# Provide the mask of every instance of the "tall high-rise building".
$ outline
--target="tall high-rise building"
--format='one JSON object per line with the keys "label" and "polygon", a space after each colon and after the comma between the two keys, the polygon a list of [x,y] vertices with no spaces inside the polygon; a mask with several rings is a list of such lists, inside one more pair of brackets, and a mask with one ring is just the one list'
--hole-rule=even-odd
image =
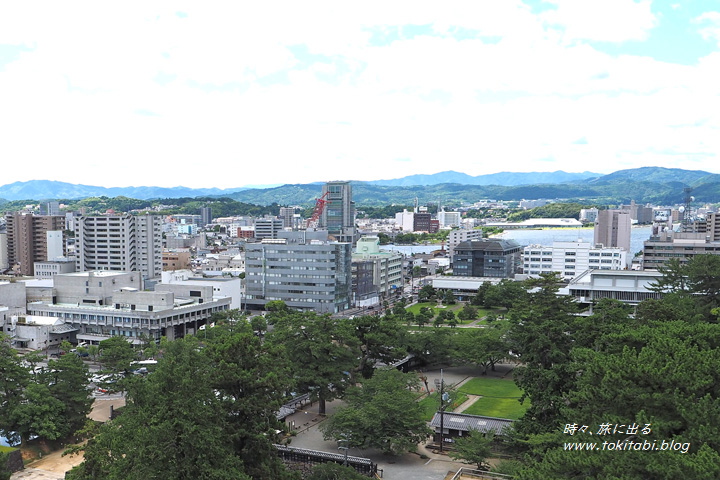
{"label": "tall high-rise building", "polygon": [[10,267],[17,266],[18,273],[29,276],[34,275],[34,262],[47,261],[47,231],[60,231],[64,230],[65,216],[40,216],[23,213],[6,213],[7,231],[8,262]]}
{"label": "tall high-rise building", "polygon": [[619,247],[624,249],[631,254],[630,249],[631,227],[631,216],[628,211],[620,210],[599,210],[594,229],[594,244],[601,244],[605,247]]}
{"label": "tall high-rise building", "polygon": [[200,227],[204,227],[212,223],[212,211],[211,207],[201,207],[200,210]]}
{"label": "tall high-rise building", "polygon": [[319,227],[326,229],[330,235],[334,236],[337,240],[345,242],[354,242],[355,230],[355,207],[352,197],[352,187],[349,181],[334,181],[324,184],[322,191],[322,195],[328,194],[325,198],[327,202],[319,220]]}
{"label": "tall high-rise building", "polygon": [[160,215],[143,215],[135,216],[125,214],[121,215],[95,216],[82,216],[77,218],[75,225],[76,249],[76,268],[78,272],[97,270],[126,271],[140,271],[145,279],[160,277],[162,270],[162,221]]}

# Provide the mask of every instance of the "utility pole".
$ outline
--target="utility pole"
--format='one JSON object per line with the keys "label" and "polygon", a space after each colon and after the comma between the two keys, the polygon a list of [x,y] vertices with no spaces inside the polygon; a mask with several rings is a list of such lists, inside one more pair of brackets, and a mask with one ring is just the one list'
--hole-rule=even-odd
{"label": "utility pole", "polygon": [[439,392],[440,402],[440,453],[443,453],[444,449],[444,412],[446,404],[446,399],[447,393],[445,393],[445,385],[443,375],[443,371],[441,368],[441,379],[435,379],[435,385]]}

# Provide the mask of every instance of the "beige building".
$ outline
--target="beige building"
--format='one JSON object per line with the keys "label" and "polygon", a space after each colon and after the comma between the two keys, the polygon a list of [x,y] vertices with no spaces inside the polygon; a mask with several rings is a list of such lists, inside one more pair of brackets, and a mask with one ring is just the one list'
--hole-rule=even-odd
{"label": "beige building", "polygon": [[683,264],[688,262],[693,256],[698,255],[709,254],[720,255],[720,241],[713,241],[712,236],[707,233],[699,233],[664,231],[651,236],[649,239],[644,242],[643,255],[643,269],[648,270],[656,270],[665,264],[669,259],[677,259]]}
{"label": "beige building", "polygon": [[164,251],[162,254],[162,259],[163,271],[171,271],[189,269],[191,264],[191,254],[189,250],[175,250],[171,251]]}

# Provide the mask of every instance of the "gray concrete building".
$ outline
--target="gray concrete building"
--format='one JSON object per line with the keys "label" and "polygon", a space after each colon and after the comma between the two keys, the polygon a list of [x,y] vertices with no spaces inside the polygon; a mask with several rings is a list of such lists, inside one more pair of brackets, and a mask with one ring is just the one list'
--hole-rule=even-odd
{"label": "gray concrete building", "polygon": [[158,285],[155,291],[144,291],[142,275],[138,272],[90,271],[55,276],[52,301],[29,302],[27,306],[28,314],[62,319],[77,329],[77,340],[95,344],[112,336],[126,336],[135,344],[142,343],[144,337],[156,342],[163,336],[171,340],[197,332],[199,327],[206,324],[212,314],[230,309],[231,299],[214,295],[213,286],[193,285]]}
{"label": "gray concrete building", "polygon": [[255,230],[254,238],[261,239],[271,239],[278,238],[278,233],[283,231],[284,225],[283,220],[273,217],[256,219],[254,224]]}
{"label": "gray concrete building", "polygon": [[291,308],[302,310],[311,310],[321,313],[337,313],[350,307],[352,281],[351,270],[352,251],[349,243],[327,241],[327,232],[322,231],[312,232],[281,232],[282,238],[264,240],[262,243],[246,244],[246,287],[248,308],[263,308],[268,301],[282,300]]}
{"label": "gray concrete building", "polygon": [[373,268],[373,283],[380,300],[386,299],[395,289],[402,288],[403,284],[403,273],[402,269],[403,255],[397,252],[393,252],[381,251],[379,247],[379,237],[375,236],[364,236],[358,240],[355,251],[352,256],[353,263],[358,262],[372,262]]}

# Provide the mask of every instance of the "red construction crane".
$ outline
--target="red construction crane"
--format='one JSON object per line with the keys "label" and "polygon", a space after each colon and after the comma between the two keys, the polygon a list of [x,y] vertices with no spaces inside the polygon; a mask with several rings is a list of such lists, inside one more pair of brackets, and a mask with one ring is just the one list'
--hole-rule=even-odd
{"label": "red construction crane", "polygon": [[325,192],[320,198],[316,199],[316,204],[314,208],[313,212],[307,223],[307,228],[316,228],[320,217],[325,207],[328,202],[326,198],[330,192]]}

